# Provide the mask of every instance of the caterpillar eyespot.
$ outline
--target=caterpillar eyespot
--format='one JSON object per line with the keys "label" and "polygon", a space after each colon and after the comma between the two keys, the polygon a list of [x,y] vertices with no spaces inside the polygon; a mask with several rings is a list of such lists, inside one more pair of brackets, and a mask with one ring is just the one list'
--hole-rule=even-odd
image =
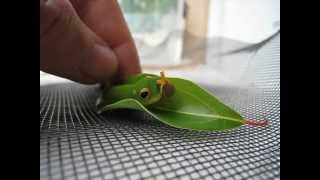
{"label": "caterpillar eyespot", "polygon": [[143,90],[142,88],[139,94],[139,95],[142,99],[146,99],[150,97],[151,93],[150,89],[148,88],[143,88]]}

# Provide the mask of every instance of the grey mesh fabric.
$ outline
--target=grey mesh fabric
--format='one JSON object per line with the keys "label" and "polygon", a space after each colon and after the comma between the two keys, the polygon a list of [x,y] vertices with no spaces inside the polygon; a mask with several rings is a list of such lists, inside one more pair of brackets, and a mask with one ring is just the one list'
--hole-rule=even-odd
{"label": "grey mesh fabric", "polygon": [[223,132],[201,132],[177,129],[166,125],[152,118],[144,113],[132,110],[116,110],[100,115],[96,113],[95,102],[98,92],[97,87],[81,85],[74,83],[61,83],[44,85],[40,85],[40,179],[279,179],[280,173],[280,34],[278,36],[260,48],[255,56],[256,66],[256,82],[258,86],[243,88],[229,88],[209,86],[204,87],[211,91],[223,101],[238,111],[245,117],[251,119],[268,119],[270,122],[269,126],[262,128],[255,128],[246,126],[236,129]]}

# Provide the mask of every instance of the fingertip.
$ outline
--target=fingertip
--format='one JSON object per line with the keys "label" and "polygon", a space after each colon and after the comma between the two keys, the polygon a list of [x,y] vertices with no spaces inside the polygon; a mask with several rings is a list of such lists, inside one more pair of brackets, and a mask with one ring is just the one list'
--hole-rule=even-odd
{"label": "fingertip", "polygon": [[133,42],[132,41],[128,41],[128,42],[122,44],[114,48],[114,52],[116,53],[119,63],[119,75],[121,79],[125,78],[131,75],[137,74],[142,72],[138,54],[135,46]]}
{"label": "fingertip", "polygon": [[118,70],[118,63],[117,59],[115,55],[109,47],[100,45],[95,45],[92,51],[90,56],[84,60],[84,62],[81,66],[81,70],[84,75],[90,77],[90,78],[102,83],[105,82],[109,81],[111,79],[117,74]]}

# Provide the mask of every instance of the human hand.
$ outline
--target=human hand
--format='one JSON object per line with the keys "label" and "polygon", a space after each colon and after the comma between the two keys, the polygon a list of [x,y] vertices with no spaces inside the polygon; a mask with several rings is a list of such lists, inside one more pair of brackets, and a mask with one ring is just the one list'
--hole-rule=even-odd
{"label": "human hand", "polygon": [[120,79],[132,74],[141,72],[137,51],[132,38],[122,14],[119,6],[116,0],[40,0],[40,70],[75,81],[86,84],[103,83],[115,79]]}

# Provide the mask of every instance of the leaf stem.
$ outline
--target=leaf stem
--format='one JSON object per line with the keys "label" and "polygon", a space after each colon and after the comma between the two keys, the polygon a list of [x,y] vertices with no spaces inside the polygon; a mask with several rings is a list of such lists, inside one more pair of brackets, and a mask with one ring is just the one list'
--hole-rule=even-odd
{"label": "leaf stem", "polygon": [[255,127],[264,127],[268,125],[269,124],[268,120],[259,121],[253,120],[249,120],[248,118],[246,121],[245,119],[245,124]]}

